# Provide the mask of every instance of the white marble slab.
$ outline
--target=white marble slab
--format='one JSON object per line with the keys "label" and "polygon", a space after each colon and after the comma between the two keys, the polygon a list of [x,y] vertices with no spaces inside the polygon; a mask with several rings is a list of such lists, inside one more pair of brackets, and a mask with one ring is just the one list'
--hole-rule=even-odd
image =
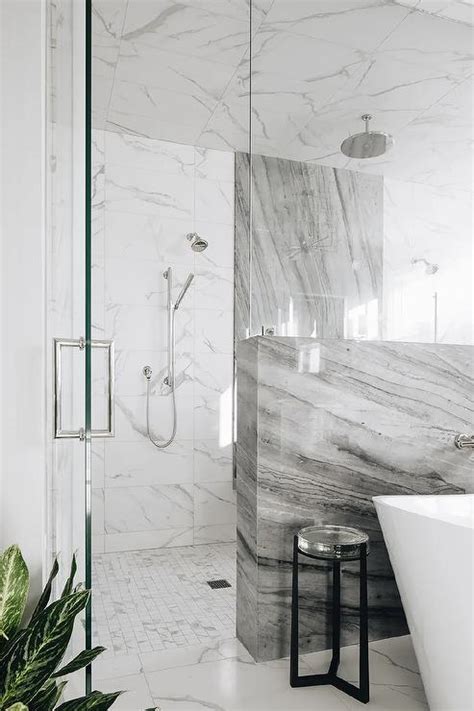
{"label": "white marble slab", "polygon": [[194,479],[193,464],[193,444],[191,440],[176,440],[165,450],[158,450],[150,445],[147,441],[137,442],[107,441],[105,450],[106,466],[105,488],[137,486],[156,486],[165,484],[192,483]]}
{"label": "white marble slab", "polygon": [[200,440],[195,437],[194,444],[194,481],[198,483],[201,482],[232,481],[233,473],[233,457],[232,444],[221,446],[218,439],[212,439]]}
{"label": "white marble slab", "polygon": [[107,533],[126,533],[173,528],[179,528],[192,527],[193,519],[193,489],[189,484],[177,484],[160,486],[120,487],[107,489],[105,497],[105,528]]}
{"label": "white marble slab", "polygon": [[236,520],[235,492],[233,488],[232,482],[208,482],[196,484],[194,488],[194,519],[195,527],[199,527],[204,525],[223,524],[235,524]]}

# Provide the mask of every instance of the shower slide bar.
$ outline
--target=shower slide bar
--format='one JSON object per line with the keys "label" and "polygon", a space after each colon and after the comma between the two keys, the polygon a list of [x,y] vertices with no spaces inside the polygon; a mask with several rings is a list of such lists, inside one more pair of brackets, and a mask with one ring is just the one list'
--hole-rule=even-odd
{"label": "shower slide bar", "polygon": [[[63,373],[62,360],[65,349],[76,348],[81,352],[85,350],[85,341],[83,337],[77,339],[54,338],[54,438],[61,439],[68,439],[75,438],[81,440],[85,440],[85,431],[82,427],[77,430],[68,429],[63,427]],[[108,384],[107,393],[107,425],[105,429],[91,429],[91,436],[95,438],[104,437],[114,437],[114,419],[114,394],[115,372],[114,344],[112,340],[91,340],[92,349],[101,349],[106,351],[107,357]]]}

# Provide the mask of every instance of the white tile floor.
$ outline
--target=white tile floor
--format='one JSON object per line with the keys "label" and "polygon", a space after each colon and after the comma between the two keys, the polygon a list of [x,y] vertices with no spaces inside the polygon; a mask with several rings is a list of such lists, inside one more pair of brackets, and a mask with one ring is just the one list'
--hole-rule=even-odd
{"label": "white tile floor", "polygon": [[[155,706],[162,711],[353,711],[364,706],[331,687],[319,687],[292,689],[289,685],[289,665],[287,659],[257,664],[234,636],[235,618],[235,544],[215,544],[193,547],[96,555],[94,586],[96,641],[109,649],[93,663],[94,688],[104,691],[128,689],[112,707],[118,711],[142,711]],[[428,709],[409,636],[371,643],[370,657],[371,675],[371,700],[368,707],[374,711],[424,711]],[[358,647],[342,649],[340,675],[351,681],[357,681]],[[302,656],[301,673],[326,671],[330,653],[321,652]],[[206,580],[227,577],[233,588],[213,590],[207,586]]]}
{"label": "white tile floor", "polygon": [[[257,664],[235,638],[210,644],[159,652],[118,656],[109,654],[95,662],[94,688],[104,691],[128,689],[112,707],[118,711],[143,711],[154,706],[163,711],[354,711],[365,707],[332,687],[319,687],[292,689],[289,685],[289,663],[287,659]],[[375,711],[426,711],[428,709],[409,636],[371,643],[370,657],[371,679],[371,700],[366,708]],[[358,650],[355,646],[342,650],[340,675],[355,682]],[[330,656],[325,652],[302,656],[301,674],[325,670]]]}
{"label": "white tile floor", "polygon": [[[152,652],[199,644],[214,639],[225,639],[235,635],[235,543],[227,543],[140,551],[107,553],[94,556],[93,585],[93,617],[94,643],[102,645],[116,655]],[[213,590],[207,585],[206,580],[226,578],[233,587]]]}

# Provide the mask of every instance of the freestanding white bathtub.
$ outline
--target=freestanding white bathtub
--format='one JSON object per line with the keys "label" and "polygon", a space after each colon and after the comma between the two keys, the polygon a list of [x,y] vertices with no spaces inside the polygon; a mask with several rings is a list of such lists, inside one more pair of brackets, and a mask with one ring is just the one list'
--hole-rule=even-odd
{"label": "freestanding white bathtub", "polygon": [[373,497],[406,615],[426,694],[431,711],[474,711],[474,495],[414,496],[385,496]]}

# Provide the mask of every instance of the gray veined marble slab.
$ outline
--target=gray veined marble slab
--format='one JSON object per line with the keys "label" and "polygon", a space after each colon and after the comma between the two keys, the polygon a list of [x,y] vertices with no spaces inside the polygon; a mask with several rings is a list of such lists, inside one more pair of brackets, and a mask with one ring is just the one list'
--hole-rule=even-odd
{"label": "gray veined marble slab", "polygon": [[[383,198],[383,178],[318,165],[254,155],[250,175],[247,155],[236,154],[236,235],[236,339],[245,337],[246,330],[250,325],[251,333],[259,333],[262,325],[275,327],[277,335],[296,336],[380,338],[380,319],[382,310]],[[252,194],[252,229],[250,235],[247,223],[249,183]]]}
{"label": "gray veined marble slab", "polygon": [[[348,524],[367,530],[372,542],[369,564],[370,635],[373,640],[405,634],[405,620],[372,501],[374,494],[454,494],[474,491],[470,454],[454,448],[454,434],[471,429],[473,418],[473,350],[471,346],[256,337],[238,344],[238,430],[237,441],[238,559],[237,634],[258,661],[288,655],[292,536],[301,526],[312,524]],[[329,578],[327,566],[320,563],[305,565],[301,577],[301,629],[303,650],[314,651],[329,648]],[[357,565],[343,565],[343,644],[356,642],[358,594]]]}

